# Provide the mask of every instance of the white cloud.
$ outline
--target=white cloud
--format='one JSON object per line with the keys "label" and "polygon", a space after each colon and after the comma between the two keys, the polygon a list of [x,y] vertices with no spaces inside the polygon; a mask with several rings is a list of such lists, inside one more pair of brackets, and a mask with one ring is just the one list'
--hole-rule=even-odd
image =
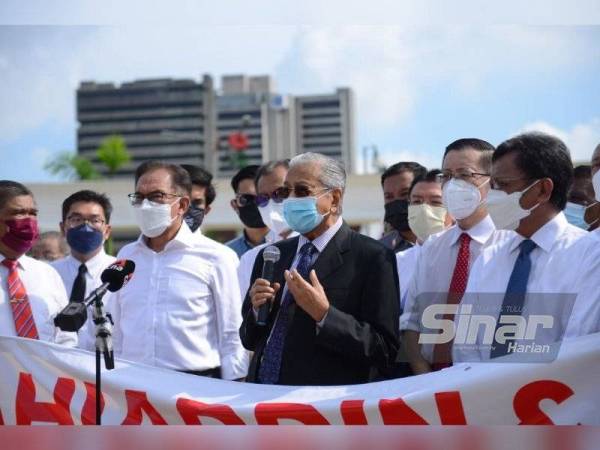
{"label": "white cloud", "polygon": [[600,118],[596,117],[585,123],[576,124],[568,130],[564,130],[546,122],[542,121],[538,121],[527,124],[518,131],[519,133],[531,131],[541,131],[555,136],[564,141],[571,153],[572,158],[575,163],[584,163],[589,164],[593,151],[600,142]]}
{"label": "white cloud", "polygon": [[175,77],[200,79],[203,73],[210,73],[216,77],[224,73],[264,73],[271,74],[289,47],[294,31],[292,27],[152,27],[0,27],[0,96],[0,140],[9,142],[32,130],[50,122],[53,126],[62,127],[75,133],[75,91],[80,81],[89,80],[121,82],[138,78]]}
{"label": "white cloud", "polygon": [[600,52],[593,38],[598,31],[576,28],[500,26],[494,27],[431,27],[410,28],[395,26],[347,26],[343,27],[305,27],[296,39],[294,48],[279,67],[279,73],[290,76],[290,81],[301,92],[331,90],[338,86],[351,86],[357,95],[357,118],[366,129],[377,130],[397,126],[413,113],[421,98],[442,85],[447,90],[456,90],[460,95],[476,98],[490,88],[486,81],[490,75],[503,74],[506,80],[539,74],[544,77],[558,69],[580,65],[600,57]]}

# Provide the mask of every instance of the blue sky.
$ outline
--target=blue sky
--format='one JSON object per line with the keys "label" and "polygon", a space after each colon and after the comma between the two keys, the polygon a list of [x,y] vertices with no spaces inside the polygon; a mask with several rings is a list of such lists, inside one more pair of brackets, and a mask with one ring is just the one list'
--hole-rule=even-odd
{"label": "blue sky", "polygon": [[[567,141],[575,160],[588,160],[594,146],[600,143],[600,25],[505,25],[464,21],[449,26],[437,20],[421,21],[422,25],[366,23],[317,23],[312,15],[304,17],[302,26],[293,24],[288,14],[271,20],[264,15],[262,25],[227,22],[226,16],[215,16],[208,23],[171,25],[152,23],[82,26],[65,24],[86,23],[89,11],[67,1],[77,12],[74,18],[51,16],[44,22],[51,26],[23,25],[37,22],[10,0],[0,7],[1,22],[16,24],[0,28],[0,177],[29,182],[56,181],[42,169],[44,162],[60,151],[75,148],[75,89],[81,80],[124,82],[132,79],[170,76],[200,79],[202,73],[210,73],[216,78],[227,73],[272,74],[280,92],[294,94],[330,92],[341,86],[351,86],[356,94],[357,154],[364,145],[377,144],[386,164],[413,158],[430,167],[439,166],[443,147],[458,137],[480,137],[496,144],[522,130],[537,129],[553,133]],[[98,22],[111,22],[107,16]]]}

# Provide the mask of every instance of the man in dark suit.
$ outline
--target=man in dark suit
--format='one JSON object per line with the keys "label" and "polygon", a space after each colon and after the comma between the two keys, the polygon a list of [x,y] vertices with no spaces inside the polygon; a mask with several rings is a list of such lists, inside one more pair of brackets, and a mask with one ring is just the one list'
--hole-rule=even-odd
{"label": "man in dark suit", "polygon": [[[275,243],[282,255],[275,265],[274,284],[260,278],[263,265],[263,251],[259,255],[254,266],[249,290],[243,305],[243,322],[239,332],[243,345],[254,352],[247,381],[266,384],[301,385],[335,385],[364,383],[388,378],[398,349],[399,304],[398,278],[394,253],[377,241],[352,231],[340,216],[346,177],[343,164],[321,154],[305,153],[293,158],[281,193],[284,199],[284,215],[288,225],[301,236]],[[266,325],[257,325],[258,309],[266,303],[271,306]]]}

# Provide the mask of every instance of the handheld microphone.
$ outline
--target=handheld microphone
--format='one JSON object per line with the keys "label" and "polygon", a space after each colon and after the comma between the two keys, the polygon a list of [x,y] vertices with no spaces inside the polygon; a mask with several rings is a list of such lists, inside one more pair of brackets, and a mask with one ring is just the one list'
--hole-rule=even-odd
{"label": "handheld microphone", "polygon": [[[263,252],[263,260],[264,260],[261,279],[262,278],[268,281],[272,284],[274,280],[274,265],[280,258],[280,251],[277,246],[270,245]],[[270,300],[269,300],[259,307],[257,321],[257,325],[265,326],[266,324],[270,308]]]}
{"label": "handheld microphone", "polygon": [[121,288],[132,278],[135,267],[135,263],[130,260],[117,260],[102,272],[101,277],[102,285],[91,292],[83,302],[69,303],[54,319],[55,325],[63,331],[76,332],[84,325],[87,320],[87,308],[91,303],[105,295],[106,291],[116,292]]}

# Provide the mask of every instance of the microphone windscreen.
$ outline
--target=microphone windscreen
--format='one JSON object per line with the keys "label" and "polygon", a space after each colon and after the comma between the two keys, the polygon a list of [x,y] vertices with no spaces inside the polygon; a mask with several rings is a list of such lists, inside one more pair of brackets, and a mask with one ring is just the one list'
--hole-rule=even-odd
{"label": "microphone windscreen", "polygon": [[265,261],[269,261],[274,263],[278,261],[280,258],[280,251],[278,247],[271,245],[266,248],[263,252],[263,260]]}
{"label": "microphone windscreen", "polygon": [[122,288],[130,279],[135,269],[135,263],[130,260],[117,260],[101,273],[101,281],[104,283],[109,283],[108,290],[114,292]]}

